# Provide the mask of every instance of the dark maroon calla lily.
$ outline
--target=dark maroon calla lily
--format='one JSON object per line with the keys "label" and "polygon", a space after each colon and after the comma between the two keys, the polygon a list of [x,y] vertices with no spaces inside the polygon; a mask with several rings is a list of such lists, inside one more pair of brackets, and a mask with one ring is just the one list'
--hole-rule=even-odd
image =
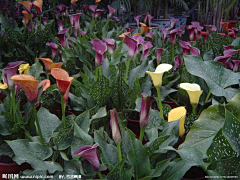
{"label": "dark maroon calla lily", "polygon": [[148,55],[149,49],[153,47],[152,43],[148,41],[145,41],[141,43],[142,45],[142,49],[143,53],[142,58],[144,58]]}
{"label": "dark maroon calla lily", "polygon": [[144,14],[142,14],[143,18],[143,23],[146,24],[147,22],[147,20],[148,16],[147,18],[148,13]]}
{"label": "dark maroon calla lily", "polygon": [[174,68],[173,72],[176,72],[180,65],[183,63],[180,57],[178,56],[177,55],[174,59]]}
{"label": "dark maroon calla lily", "polygon": [[63,30],[63,28],[65,20],[62,20],[57,22],[58,28],[59,31]]}
{"label": "dark maroon calla lily", "polygon": [[117,114],[117,110],[115,109],[111,110],[110,111],[110,124],[113,140],[114,138],[115,143],[120,143],[121,141],[121,136],[118,124]]}
{"label": "dark maroon calla lily", "polygon": [[115,12],[115,9],[113,8],[109,5],[107,6],[109,10],[109,14],[108,16],[110,19]]}
{"label": "dark maroon calla lily", "polygon": [[103,39],[107,44],[109,54],[112,55],[114,51],[115,46],[114,43],[115,45],[115,40],[113,39],[103,38]]}
{"label": "dark maroon calla lily", "polygon": [[233,70],[235,72],[239,71],[238,70],[239,64],[240,64],[240,60],[230,60],[234,63]]}
{"label": "dark maroon calla lily", "polygon": [[168,50],[163,48],[158,48],[157,50],[156,48],[157,57],[156,55],[157,64],[159,64],[161,60],[162,52],[166,50]]}
{"label": "dark maroon calla lily", "polygon": [[228,50],[231,49],[236,45],[227,45],[229,46],[224,46],[224,50]]}
{"label": "dark maroon calla lily", "polygon": [[104,10],[99,9],[95,9],[98,7],[94,5],[90,5],[89,8],[92,12],[92,17],[96,19],[100,14],[100,13],[104,11]]}
{"label": "dark maroon calla lily", "polygon": [[143,93],[141,95],[142,102],[141,100],[140,118],[140,121],[139,119],[141,129],[142,127],[145,128],[148,124],[149,117],[149,113],[152,102],[155,99],[151,96],[149,96]]}
{"label": "dark maroon calla lily", "polygon": [[139,26],[141,15],[137,15],[139,16],[135,16],[134,19],[136,21],[137,27]]}
{"label": "dark maroon calla lily", "polygon": [[178,29],[174,29],[172,30],[171,30],[169,34],[170,38],[170,42],[172,46],[173,45],[176,43],[176,36],[178,32]]}
{"label": "dark maroon calla lily", "polygon": [[47,42],[46,45],[51,47],[52,51],[52,59],[53,57],[54,59],[57,54],[58,45],[54,43]]}
{"label": "dark maroon calla lily", "polygon": [[60,13],[59,11],[53,10],[52,11],[55,15],[56,19],[59,19]]}
{"label": "dark maroon calla lily", "polygon": [[152,43],[152,38],[154,34],[154,32],[150,32],[148,33],[144,36],[148,37],[150,42]]}
{"label": "dark maroon calla lily", "polygon": [[189,54],[190,51],[192,55],[199,56],[200,54],[200,50],[197,48],[191,46],[192,44],[193,43],[183,41],[179,40],[181,41],[178,41],[181,47],[182,47],[183,53],[184,56]]}
{"label": "dark maroon calla lily", "polygon": [[222,53],[224,53],[224,56],[231,56],[235,54],[235,53],[239,51],[240,50],[231,49],[227,49],[229,50],[226,50]]}
{"label": "dark maroon calla lily", "polygon": [[137,45],[138,44],[137,41],[127,35],[125,37],[125,41],[128,46],[128,57],[129,59],[133,59],[136,53]]}
{"label": "dark maroon calla lily", "polygon": [[48,24],[48,18],[46,17],[42,17],[43,24],[46,25]]}
{"label": "dark maroon calla lily", "polygon": [[97,143],[93,145],[94,146],[88,145],[82,146],[81,148],[74,152],[74,156],[75,155],[81,156],[87,159],[91,165],[94,171],[99,171],[100,169],[100,165],[101,167],[99,157],[97,150],[98,149],[96,149],[99,144]]}
{"label": "dark maroon calla lily", "polygon": [[214,61],[216,61],[220,62],[224,65],[228,63],[230,60],[231,56],[219,56],[215,58]]}
{"label": "dark maroon calla lily", "polygon": [[64,29],[58,32],[57,36],[59,39],[62,46],[65,47],[66,45],[65,34],[68,33],[69,33],[69,29],[67,28]]}
{"label": "dark maroon calla lily", "polygon": [[95,64],[97,67],[102,65],[102,64],[104,60],[104,56],[106,51],[107,51],[107,46],[105,42],[104,44],[101,40],[97,39],[94,39],[89,42],[92,44],[92,49],[95,50]]}
{"label": "dark maroon calla lily", "polygon": [[199,22],[191,22],[192,25],[189,25],[187,29],[188,31],[189,29],[189,37],[190,41],[192,41],[199,40],[201,36],[201,31],[203,28],[204,27],[200,26]]}
{"label": "dark maroon calla lily", "polygon": [[10,90],[14,90],[15,88],[15,84],[13,80],[10,78],[15,75],[16,75],[19,67],[24,61],[15,61],[17,62],[12,62],[8,63],[6,69],[5,67],[3,72],[4,78],[4,83],[8,85],[8,89]]}

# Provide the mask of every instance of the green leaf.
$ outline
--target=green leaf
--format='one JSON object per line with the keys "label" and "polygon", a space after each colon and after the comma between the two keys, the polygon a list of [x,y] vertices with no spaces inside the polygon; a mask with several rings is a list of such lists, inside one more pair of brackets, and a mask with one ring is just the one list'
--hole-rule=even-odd
{"label": "green leaf", "polygon": [[225,119],[224,116],[224,108],[221,107],[217,105],[213,105],[203,111],[202,112],[198,119],[193,124],[185,139],[184,143],[179,146],[179,149],[181,149],[188,146],[193,147],[194,147],[203,153],[203,157],[206,157],[206,153],[207,149],[211,146],[212,143],[214,138],[220,129],[223,127]]}
{"label": "green leaf", "polygon": [[94,134],[94,141],[99,144],[100,148],[102,152],[102,158],[103,164],[104,164],[108,167],[110,171],[112,170],[114,166],[118,164],[118,157],[117,148],[111,144],[108,144],[103,136],[97,131],[95,131]]}
{"label": "green leaf", "polygon": [[102,76],[99,77],[96,82],[94,82],[91,89],[90,94],[92,96],[96,103],[98,103],[101,108],[102,106],[106,105],[109,100],[111,93],[111,88],[109,86],[109,80],[102,75]]}
{"label": "green leaf", "polygon": [[64,150],[66,149],[71,145],[73,137],[73,129],[69,129],[69,128],[67,129],[63,129],[54,137],[53,141],[55,144],[57,148],[57,150]]}
{"label": "green leaf", "polygon": [[239,46],[240,42],[240,37],[236,37],[238,38],[234,39],[232,43],[231,44],[231,45],[238,46]]}
{"label": "green leaf", "polygon": [[29,74],[35,77],[36,80],[41,80],[40,75],[42,73],[44,73],[43,68],[38,59],[36,59],[35,63],[31,65],[31,67],[29,69]]}
{"label": "green leaf", "polygon": [[239,93],[233,97],[225,107],[228,111],[232,113],[237,119],[240,119],[240,110],[239,112],[240,106],[240,102],[239,104],[240,100],[240,93]]}
{"label": "green leaf", "polygon": [[132,165],[134,170],[135,175],[135,179],[137,175],[139,178],[143,177],[150,168],[150,163],[148,154],[145,150],[142,144],[139,140],[135,138],[135,134],[134,134],[129,130],[128,129],[128,134],[131,144],[131,148],[128,153],[127,156],[127,158]]}
{"label": "green leaf", "polygon": [[224,123],[223,130],[223,134],[226,138],[235,152],[238,152],[236,153],[240,154],[240,140],[239,136],[240,132],[240,123],[239,119],[236,118],[232,113],[227,110],[226,109],[225,117],[226,115],[225,125]]}
{"label": "green leaf", "polygon": [[228,94],[225,89],[231,85],[238,84],[239,84],[240,74],[240,73],[234,73],[234,72],[223,67],[222,63],[213,61],[203,61],[201,57],[189,55],[184,57],[185,64],[188,71],[188,72],[205,80],[208,86],[211,93],[217,96],[222,96],[226,97],[228,101],[232,98],[234,97],[229,95]]}
{"label": "green leaf", "polygon": [[[124,159],[115,166],[114,167],[111,171],[107,174],[106,179],[116,180],[123,179],[121,171],[122,173],[123,171],[123,167],[126,160],[127,159]],[[131,175],[130,173],[128,178],[129,180],[131,179]]]}
{"label": "green leaf", "polygon": [[82,113],[76,117],[75,121],[84,132],[88,133],[90,126],[90,116],[89,111],[86,111]]}
{"label": "green leaf", "polygon": [[13,160],[19,164],[21,164],[25,162],[29,163],[32,167],[33,169],[38,170],[47,170],[50,172],[48,173],[53,173],[56,171],[62,171],[62,169],[60,165],[56,163],[47,161],[44,161],[52,155],[52,151],[48,146],[40,144],[41,143],[35,142],[29,142],[26,140],[21,139],[17,140],[9,141],[7,142],[11,148],[14,152],[15,156],[14,155]]}
{"label": "green leaf", "polygon": [[45,142],[49,142],[50,139],[55,136],[54,130],[61,124],[61,122],[56,115],[52,114],[46,109],[42,107],[38,110],[37,115],[37,117],[39,122],[40,128],[42,132],[43,137],[45,141]]}
{"label": "green leaf", "polygon": [[12,134],[10,132],[11,127],[12,128],[11,124],[4,116],[0,116],[0,134],[4,136]]}

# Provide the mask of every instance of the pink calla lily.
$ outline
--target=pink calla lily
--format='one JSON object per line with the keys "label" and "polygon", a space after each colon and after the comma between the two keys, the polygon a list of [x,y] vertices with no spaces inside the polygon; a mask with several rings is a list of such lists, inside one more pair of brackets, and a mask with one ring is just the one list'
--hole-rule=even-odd
{"label": "pink calla lily", "polygon": [[143,93],[141,95],[141,101],[142,99],[141,103],[140,116],[140,121],[139,119],[140,125],[140,127],[144,127],[143,128],[147,127],[149,118],[149,113],[152,102],[155,99],[151,96],[149,96]]}
{"label": "pink calla lily", "polygon": [[109,10],[109,14],[108,16],[110,19],[115,12],[115,9],[113,8],[109,5],[107,6]]}
{"label": "pink calla lily", "polygon": [[46,45],[51,47],[52,51],[52,58],[54,58],[57,54],[58,45],[54,43],[48,42],[47,41]]}
{"label": "pink calla lily", "polygon": [[107,51],[107,46],[105,42],[104,44],[101,40],[97,39],[94,39],[89,42],[92,44],[92,49],[95,50],[95,64],[97,67],[102,65],[102,64],[104,60],[104,56],[106,51]]}
{"label": "pink calla lily", "polygon": [[177,55],[174,59],[174,68],[173,72],[176,72],[180,65],[183,64],[183,63],[180,57],[178,56]]}
{"label": "pink calla lily", "polygon": [[127,35],[125,37],[126,43],[128,46],[128,57],[129,59],[133,59],[136,53],[137,45],[138,44],[137,41]]}
{"label": "pink calla lily", "polygon": [[171,19],[170,22],[170,29],[172,29],[173,28],[175,24],[179,19]]}
{"label": "pink calla lily", "polygon": [[57,22],[58,28],[59,31],[63,30],[63,28],[65,20],[62,20]]}
{"label": "pink calla lily", "polygon": [[117,110],[115,109],[111,110],[110,111],[110,119],[111,117],[110,121],[110,125],[113,138],[115,143],[120,143],[121,141],[121,136],[118,124],[117,114]]}
{"label": "pink calla lily", "polygon": [[234,63],[233,70],[235,72],[239,71],[238,70],[239,64],[240,64],[240,60],[230,60]]}
{"label": "pink calla lily", "polygon": [[148,33],[144,36],[148,37],[150,42],[152,43],[153,39],[152,41],[152,38],[154,34],[154,32],[150,32]]}
{"label": "pink calla lily", "polygon": [[137,27],[139,26],[141,15],[137,15],[139,16],[135,16],[134,19],[136,21]]}
{"label": "pink calla lily", "polygon": [[153,47],[152,43],[148,41],[145,41],[141,43],[143,48],[142,49],[143,53],[142,57],[144,58],[148,55],[149,49]]}
{"label": "pink calla lily", "polygon": [[109,54],[112,55],[114,51],[115,46],[114,43],[115,45],[115,40],[113,39],[103,38],[103,39],[107,44]]}
{"label": "pink calla lily", "polygon": [[162,54],[163,51],[168,50],[163,48],[159,48],[157,49],[156,50],[157,55],[156,59],[158,64],[160,63]]}
{"label": "pink calla lily", "polygon": [[69,29],[67,28],[64,29],[58,32],[57,36],[59,39],[62,46],[63,47],[67,46],[66,45],[65,34],[68,33],[69,33]]}

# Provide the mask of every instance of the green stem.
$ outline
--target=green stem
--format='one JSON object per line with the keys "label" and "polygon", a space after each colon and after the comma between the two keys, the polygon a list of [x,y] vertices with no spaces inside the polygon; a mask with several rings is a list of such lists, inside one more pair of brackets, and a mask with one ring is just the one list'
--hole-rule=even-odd
{"label": "green stem", "polygon": [[63,99],[63,95],[61,95],[61,103],[62,117],[63,127],[66,128],[65,114],[66,107],[66,103],[64,103]]}
{"label": "green stem", "polygon": [[128,59],[127,62],[126,68],[126,72],[124,80],[127,84],[128,74],[129,68],[131,60],[132,59]]}
{"label": "green stem", "polygon": [[97,170],[98,177],[101,179],[103,179],[102,175],[99,170],[98,172]]}
{"label": "green stem", "polygon": [[103,75],[102,74],[102,70],[101,66],[97,67],[99,68],[99,76]]}
{"label": "green stem", "polygon": [[35,104],[32,104],[33,113],[33,117],[34,117],[37,127],[38,132],[40,137],[40,140],[41,144],[45,144],[44,141],[40,127],[37,116],[37,111],[35,107]]}
{"label": "green stem", "polygon": [[192,114],[196,115],[196,109],[197,105],[193,104],[192,105]]}
{"label": "green stem", "polygon": [[143,128],[142,126],[140,129],[139,141],[142,143],[145,130],[144,126]]}
{"label": "green stem", "polygon": [[119,162],[123,161],[122,160],[121,147],[119,142],[116,142],[117,147],[118,155]]}
{"label": "green stem", "polygon": [[12,100],[11,98],[11,105],[10,114],[13,115],[14,121],[15,123],[16,121],[16,116],[15,118],[16,114],[15,101],[15,89],[11,90],[11,92],[12,98],[11,96]]}
{"label": "green stem", "polygon": [[158,101],[159,101],[158,104],[159,109],[160,113],[161,120],[162,119],[164,119],[163,112],[161,99],[160,88],[155,88],[157,89]]}
{"label": "green stem", "polygon": [[47,78],[49,81],[49,75],[50,74],[46,73]]}
{"label": "green stem", "polygon": [[211,94],[211,92],[209,91],[205,100],[205,104],[207,102]]}
{"label": "green stem", "polygon": [[98,75],[99,71],[97,67],[95,69],[95,81],[97,81],[98,77]]}
{"label": "green stem", "polygon": [[173,44],[172,47],[172,53],[171,51],[172,55],[171,53],[172,59],[171,57],[173,63],[174,61],[175,48],[174,50],[175,46]]}

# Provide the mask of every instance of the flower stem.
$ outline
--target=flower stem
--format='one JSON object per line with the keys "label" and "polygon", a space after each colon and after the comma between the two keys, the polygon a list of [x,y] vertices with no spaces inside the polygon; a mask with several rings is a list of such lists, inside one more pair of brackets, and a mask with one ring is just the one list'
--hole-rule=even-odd
{"label": "flower stem", "polygon": [[49,75],[50,74],[46,73],[47,78],[49,81]]}
{"label": "flower stem", "polygon": [[98,172],[97,170],[98,177],[101,179],[103,179],[102,175],[99,170]]}
{"label": "flower stem", "polygon": [[211,94],[211,92],[209,91],[205,100],[205,104],[207,102]]}
{"label": "flower stem", "polygon": [[63,99],[63,95],[61,95],[61,103],[62,117],[63,127],[66,128],[65,114],[66,104],[67,103],[64,103]]}
{"label": "flower stem", "polygon": [[120,162],[122,161],[122,157],[121,150],[120,142],[116,142],[118,154],[119,163]]}
{"label": "flower stem", "polygon": [[196,115],[196,109],[197,105],[193,104],[192,105],[192,114]]}
{"label": "flower stem", "polygon": [[126,68],[126,72],[124,80],[127,84],[128,74],[129,68],[131,60],[129,59],[128,58]]}
{"label": "flower stem", "polygon": [[140,129],[139,141],[142,143],[145,130],[144,126],[143,128],[142,126]]}
{"label": "flower stem", "polygon": [[97,67],[99,68],[99,76],[103,75],[102,74],[102,70],[101,66]]}
{"label": "flower stem", "polygon": [[174,61],[174,57],[175,51],[175,47],[176,46],[172,45],[172,49],[171,53],[172,59],[171,57],[172,61],[173,63]]}
{"label": "flower stem", "polygon": [[15,89],[11,90],[11,99],[12,97],[11,102],[10,114],[13,115],[14,121],[15,123],[16,119],[16,116],[15,118],[16,113],[15,108],[16,110],[15,105]]}
{"label": "flower stem", "polygon": [[158,104],[159,109],[160,113],[161,120],[162,119],[164,119],[162,106],[161,97],[160,88],[155,88],[157,89],[158,101],[159,101]]}
{"label": "flower stem", "polygon": [[40,140],[41,144],[45,144],[44,141],[40,127],[37,116],[37,112],[35,106],[35,104],[32,104],[33,114],[33,116],[35,120],[37,127],[38,132],[40,137]]}

